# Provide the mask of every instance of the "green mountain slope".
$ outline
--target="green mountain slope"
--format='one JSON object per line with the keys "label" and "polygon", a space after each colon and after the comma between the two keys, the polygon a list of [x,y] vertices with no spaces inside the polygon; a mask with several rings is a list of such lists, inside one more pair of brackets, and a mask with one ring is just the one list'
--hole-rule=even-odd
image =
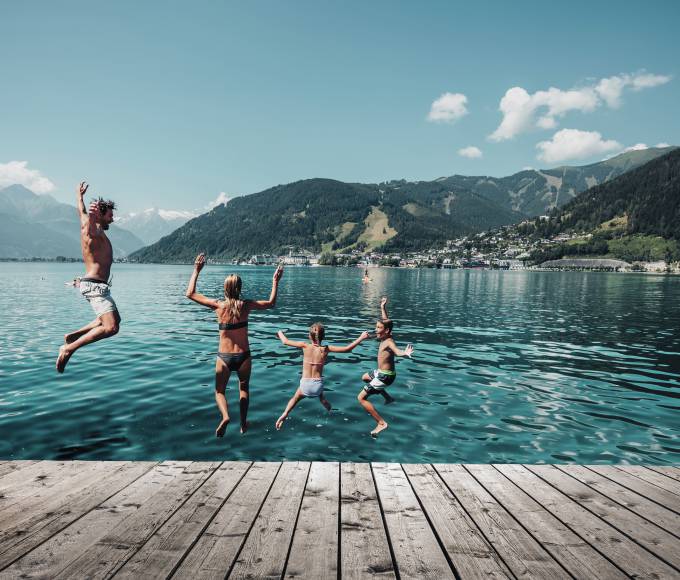
{"label": "green mountain slope", "polygon": [[549,170],[527,170],[505,178],[455,176],[431,181],[410,182],[402,180],[375,184],[345,183],[328,179],[312,179],[279,186],[254,194],[233,199],[228,203],[194,219],[156,243],[133,254],[130,258],[141,261],[189,261],[202,250],[217,258],[247,257],[256,253],[283,253],[290,247],[312,251],[357,249],[370,250],[376,248],[395,252],[424,249],[443,245],[446,240],[522,221],[528,216],[544,214],[552,208],[566,203],[588,186],[609,180],[664,152],[661,148],[625,153],[609,160],[583,167],[565,167]]}
{"label": "green mountain slope", "polygon": [[582,238],[546,249],[534,256],[536,262],[565,256],[582,255],[610,256],[628,260],[680,260],[679,244],[680,240],[680,148],[675,150],[615,179],[587,190],[560,209],[553,212],[548,220],[536,223],[537,234],[544,237],[564,233],[583,233]]}
{"label": "green mountain slope", "polygon": [[342,250],[356,247],[364,249],[383,247],[395,250],[431,247],[459,235],[519,221],[522,215],[502,207],[470,191],[454,192],[439,183],[392,182],[378,185],[352,184],[326,179],[310,179],[272,188],[256,194],[235,198],[228,203],[192,220],[158,242],[133,254],[130,258],[142,261],[185,261],[191,259],[201,250],[215,257],[228,258],[259,253],[282,253],[291,247],[317,251],[324,249]]}

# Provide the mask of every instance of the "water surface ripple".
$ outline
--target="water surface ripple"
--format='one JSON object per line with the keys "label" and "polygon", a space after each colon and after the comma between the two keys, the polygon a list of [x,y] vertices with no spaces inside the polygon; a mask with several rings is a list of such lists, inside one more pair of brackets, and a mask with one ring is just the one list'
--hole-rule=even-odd
{"label": "water surface ripple", "polygon": [[[359,269],[289,268],[284,277],[276,310],[252,314],[250,326],[253,360],[249,434],[238,435],[238,393],[232,381],[228,395],[233,422],[222,441],[212,436],[218,417],[213,398],[213,372],[218,330],[212,313],[183,298],[190,266],[114,265],[113,293],[124,319],[119,336],[79,350],[62,376],[54,371],[54,361],[64,333],[88,322],[93,314],[77,290],[62,283],[80,273],[78,264],[0,264],[0,459],[74,459],[313,460],[488,463],[494,462],[673,463],[680,462],[680,323],[679,278],[630,274],[404,270],[374,269],[371,284],[363,286]],[[373,423],[356,402],[362,373],[375,367],[376,343],[366,342],[350,354],[334,356],[326,369],[327,395],[334,408],[328,415],[316,400],[302,401],[280,433],[273,424],[299,382],[300,354],[279,344],[275,331],[284,327],[292,339],[303,339],[310,322],[323,320],[330,343],[343,344],[374,325],[381,294],[389,293],[398,344],[415,344],[414,360],[400,360],[397,380],[390,390],[397,402],[388,408],[376,403],[391,425],[377,440],[368,436]],[[243,276],[246,297],[268,296],[272,268],[210,266],[203,273],[198,290],[217,298],[225,275],[235,270]]]}

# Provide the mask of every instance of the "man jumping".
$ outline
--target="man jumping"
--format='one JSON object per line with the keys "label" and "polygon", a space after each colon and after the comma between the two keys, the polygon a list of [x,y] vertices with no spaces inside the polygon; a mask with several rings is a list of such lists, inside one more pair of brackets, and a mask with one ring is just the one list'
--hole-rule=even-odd
{"label": "man jumping", "polygon": [[110,294],[109,276],[113,259],[112,245],[105,232],[113,221],[114,202],[100,198],[90,203],[89,214],[82,199],[88,188],[87,182],[81,182],[78,189],[78,207],[81,229],[81,249],[86,272],[84,277],[80,279],[80,292],[88,300],[96,315],[95,320],[82,328],[65,335],[65,344],[60,347],[56,368],[59,373],[63,373],[67,363],[76,350],[88,344],[118,334],[120,318],[115,302]]}

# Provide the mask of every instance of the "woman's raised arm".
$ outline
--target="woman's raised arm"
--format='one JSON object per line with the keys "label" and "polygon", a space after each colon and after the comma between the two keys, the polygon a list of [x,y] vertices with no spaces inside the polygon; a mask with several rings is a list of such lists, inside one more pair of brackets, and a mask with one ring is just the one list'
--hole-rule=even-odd
{"label": "woman's raised arm", "polygon": [[194,264],[194,268],[185,294],[187,298],[209,308],[216,309],[218,306],[218,301],[207,297],[197,292],[196,293],[196,288],[198,277],[205,264],[205,255],[202,253],[196,257]]}

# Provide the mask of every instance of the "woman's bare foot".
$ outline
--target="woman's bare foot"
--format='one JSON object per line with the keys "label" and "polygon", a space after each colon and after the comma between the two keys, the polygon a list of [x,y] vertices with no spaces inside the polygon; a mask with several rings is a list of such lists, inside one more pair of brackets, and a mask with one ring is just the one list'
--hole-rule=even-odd
{"label": "woman's bare foot", "polygon": [[383,423],[378,423],[378,424],[375,429],[371,431],[371,436],[375,437],[376,436],[382,431],[388,428],[388,423],[386,422],[381,422]]}
{"label": "woman's bare foot", "polygon": [[250,424],[249,421],[246,421],[244,425],[242,422],[240,430],[241,434],[245,434],[248,429]]}
{"label": "woman's bare foot", "polygon": [[59,350],[59,355],[56,362],[56,368],[59,373],[63,373],[68,362],[72,354],[73,353],[66,350],[66,345],[62,345]]}
{"label": "woman's bare foot", "polygon": [[282,414],[276,422],[276,429],[279,430],[283,427],[284,422],[287,418],[287,415],[284,414],[283,416]]}
{"label": "woman's bare foot", "polygon": [[230,417],[225,417],[227,418],[222,419],[215,432],[216,437],[218,438],[222,438],[230,421]]}

